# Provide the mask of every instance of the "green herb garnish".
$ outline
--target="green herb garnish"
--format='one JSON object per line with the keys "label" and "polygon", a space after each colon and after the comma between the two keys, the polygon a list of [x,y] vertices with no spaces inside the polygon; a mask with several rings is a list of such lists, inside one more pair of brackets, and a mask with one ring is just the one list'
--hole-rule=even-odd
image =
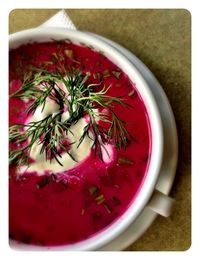
{"label": "green herb garnish", "polygon": [[125,157],[119,157],[118,160],[118,164],[123,165],[133,165],[134,163],[134,161],[129,159]]}
{"label": "green herb garnish", "polygon": [[98,205],[102,204],[105,200],[105,198],[103,194],[101,194],[95,198],[95,200],[97,204]]}
{"label": "green herb garnish", "polygon": [[119,79],[121,74],[121,71],[117,71],[113,70],[112,73],[117,79]]}
{"label": "green herb garnish", "polygon": [[[69,132],[73,134],[70,129],[71,126],[77,123],[79,119],[87,115],[89,119],[87,124],[84,128],[83,133],[78,142],[77,147],[81,144],[86,136],[93,140],[93,147],[101,159],[102,157],[102,149],[105,149],[105,143],[113,143],[119,149],[127,145],[129,136],[124,123],[113,110],[114,102],[122,106],[128,106],[120,97],[114,97],[107,95],[109,88],[100,84],[89,84],[88,80],[91,74],[87,73],[85,74],[78,71],[68,71],[64,73],[58,72],[50,72],[46,70],[36,69],[24,77],[24,81],[20,89],[11,95],[11,98],[18,98],[32,101],[27,110],[27,115],[34,114],[39,107],[45,108],[47,98],[52,100],[57,104],[58,108],[57,112],[53,113],[38,121],[30,122],[26,124],[16,124],[9,127],[9,141],[18,145],[18,149],[11,149],[9,156],[9,160],[11,164],[24,165],[29,165],[29,156],[34,143],[41,144],[40,154],[45,153],[47,160],[51,161],[54,157],[58,163],[62,165],[60,161],[61,156],[61,150],[67,152],[74,161],[75,159],[70,152],[70,144],[64,142]],[[66,109],[69,113],[69,118],[63,121],[62,116]],[[100,125],[99,120],[107,124],[107,128]],[[102,113],[102,110],[107,111]]]}

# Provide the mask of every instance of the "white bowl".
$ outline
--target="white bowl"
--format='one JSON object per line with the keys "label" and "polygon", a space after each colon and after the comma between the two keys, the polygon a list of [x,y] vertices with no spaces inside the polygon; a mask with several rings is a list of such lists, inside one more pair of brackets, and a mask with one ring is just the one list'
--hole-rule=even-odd
{"label": "white bowl", "polygon": [[152,142],[152,152],[148,172],[134,201],[122,216],[107,228],[88,239],[71,245],[62,246],[46,247],[21,244],[11,240],[10,245],[16,249],[31,250],[45,250],[49,249],[54,250],[97,250],[117,237],[133,222],[134,222],[141,212],[145,207],[152,196],[160,171],[163,155],[163,130],[159,110],[153,95],[147,83],[133,64],[124,56],[115,49],[100,39],[83,32],[70,30],[59,28],[37,28],[18,32],[10,35],[9,44],[10,49],[16,48],[23,44],[34,42],[49,42],[53,40],[61,40],[70,39],[73,43],[78,44],[82,43],[93,46],[95,50],[103,52],[105,56],[122,69],[135,84],[138,91],[145,104],[148,114],[151,126]]}

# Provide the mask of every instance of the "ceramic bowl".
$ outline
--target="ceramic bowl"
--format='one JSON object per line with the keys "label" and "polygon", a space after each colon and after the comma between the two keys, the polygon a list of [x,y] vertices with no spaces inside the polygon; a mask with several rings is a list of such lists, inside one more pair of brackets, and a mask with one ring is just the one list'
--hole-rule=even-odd
{"label": "ceramic bowl", "polygon": [[[151,126],[152,142],[152,153],[147,174],[135,199],[123,215],[107,228],[88,239],[71,245],[50,247],[48,249],[55,250],[97,250],[116,238],[118,236],[133,222],[134,222],[141,212],[147,205],[154,191],[159,174],[163,156],[163,129],[158,106],[152,93],[147,83],[141,74],[133,64],[124,56],[109,44],[94,36],[80,31],[76,31],[59,28],[44,28],[40,28],[32,29],[18,32],[10,35],[9,40],[9,48],[12,49],[19,47],[21,45],[33,42],[49,42],[53,40],[69,40],[76,44],[83,43],[88,46],[92,46],[95,50],[103,52],[105,56],[118,66],[123,71],[127,74],[131,81],[135,83],[138,92],[143,100],[147,110]],[[33,250],[47,250],[47,248],[38,246],[21,244],[11,241],[10,245],[18,249]]]}

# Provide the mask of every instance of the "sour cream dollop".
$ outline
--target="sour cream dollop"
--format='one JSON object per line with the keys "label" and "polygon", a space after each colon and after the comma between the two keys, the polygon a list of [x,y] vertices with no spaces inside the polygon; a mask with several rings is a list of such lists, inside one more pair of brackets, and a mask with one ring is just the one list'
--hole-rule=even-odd
{"label": "sour cream dollop", "polygon": [[[75,160],[66,152],[64,152],[60,155],[62,156],[59,160],[62,165],[59,164],[54,158],[50,161],[51,160],[46,160],[45,153],[40,153],[42,145],[35,142],[32,147],[30,154],[30,158],[34,161],[30,163],[29,167],[25,166],[21,166],[18,173],[22,174],[25,172],[37,172],[38,175],[42,175],[47,172],[60,173],[72,169],[78,165],[90,156],[92,149],[93,142],[92,135],[88,136],[86,134],[80,145],[78,145],[80,139],[84,132],[84,128],[88,123],[88,117],[84,117],[79,119],[76,123],[71,126],[67,138],[71,144],[69,152]],[[26,124],[30,122],[35,122],[43,119],[49,115],[55,113],[59,112],[59,106],[52,100],[47,97],[46,103],[44,109],[42,105],[38,107],[33,115],[28,118]],[[113,158],[113,146],[107,143],[102,150],[102,155],[104,163],[110,163]],[[69,118],[69,112],[66,110],[62,115],[62,122]]]}

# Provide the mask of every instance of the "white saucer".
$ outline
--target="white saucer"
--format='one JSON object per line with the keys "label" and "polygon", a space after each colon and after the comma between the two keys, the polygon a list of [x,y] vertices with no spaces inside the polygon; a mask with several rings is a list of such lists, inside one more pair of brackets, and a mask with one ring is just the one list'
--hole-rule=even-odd
{"label": "white saucer", "polygon": [[[92,33],[92,35],[101,39],[111,45],[115,48],[130,60],[137,68],[143,76],[148,83],[154,95],[159,108],[161,114],[163,127],[164,131],[164,157],[159,178],[156,187],[156,189],[167,195],[169,194],[172,187],[176,171],[177,162],[178,156],[178,142],[176,126],[174,116],[170,105],[165,93],[157,80],[148,68],[138,58],[125,48],[114,42],[98,35]],[[129,226],[125,232],[105,246],[99,250],[105,251],[109,251],[114,250],[116,251],[124,249],[137,240],[150,226],[156,218],[158,214],[157,214],[150,209],[146,207],[135,222]]]}

